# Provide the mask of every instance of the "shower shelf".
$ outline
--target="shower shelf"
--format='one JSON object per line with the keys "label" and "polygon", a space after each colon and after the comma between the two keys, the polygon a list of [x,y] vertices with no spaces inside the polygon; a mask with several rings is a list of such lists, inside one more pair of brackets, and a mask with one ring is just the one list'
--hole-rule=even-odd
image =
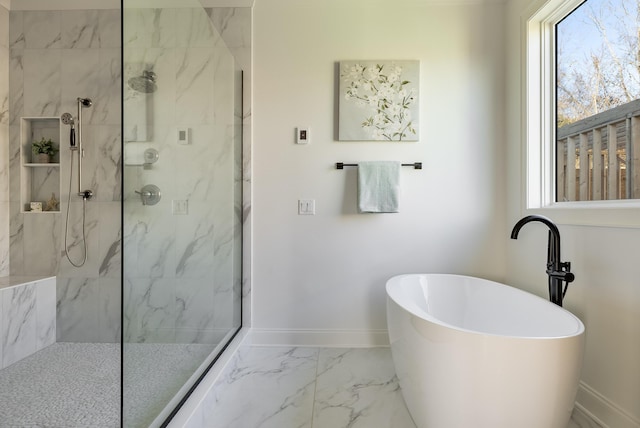
{"label": "shower shelf", "polygon": [[42,202],[43,208],[53,195],[60,201],[60,170],[59,153],[54,156],[51,163],[37,163],[31,162],[32,157],[31,150],[32,142],[42,138],[50,139],[59,145],[61,138],[60,117],[22,117],[21,122],[20,145],[21,171],[20,193],[21,203],[21,212],[38,214],[43,213],[56,213],[60,210],[36,212],[30,210],[30,202]]}

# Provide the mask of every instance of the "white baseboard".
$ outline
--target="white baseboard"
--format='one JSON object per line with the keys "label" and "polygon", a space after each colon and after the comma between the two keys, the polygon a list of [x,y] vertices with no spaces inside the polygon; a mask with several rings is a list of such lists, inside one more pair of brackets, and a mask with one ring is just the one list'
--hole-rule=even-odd
{"label": "white baseboard", "polygon": [[388,330],[311,330],[297,329],[293,330],[287,329],[268,329],[252,328],[247,342],[254,346],[299,346],[322,347],[389,347]]}
{"label": "white baseboard", "polygon": [[615,404],[598,392],[584,382],[580,382],[576,402],[576,406],[582,414],[604,428],[640,428],[640,421]]}

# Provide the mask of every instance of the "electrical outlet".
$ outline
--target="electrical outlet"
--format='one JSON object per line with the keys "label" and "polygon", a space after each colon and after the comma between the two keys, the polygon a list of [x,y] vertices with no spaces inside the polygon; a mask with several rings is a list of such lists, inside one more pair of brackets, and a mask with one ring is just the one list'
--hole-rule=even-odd
{"label": "electrical outlet", "polygon": [[315,215],[315,200],[309,199],[300,199],[302,200],[298,200],[298,214],[301,215]]}
{"label": "electrical outlet", "polygon": [[172,214],[175,215],[187,215],[188,213],[188,200],[172,200]]}

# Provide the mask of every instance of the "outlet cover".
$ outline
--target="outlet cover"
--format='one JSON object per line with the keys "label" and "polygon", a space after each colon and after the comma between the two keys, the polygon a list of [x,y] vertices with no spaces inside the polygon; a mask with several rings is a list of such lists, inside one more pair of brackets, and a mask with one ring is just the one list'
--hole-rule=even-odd
{"label": "outlet cover", "polygon": [[187,215],[188,213],[188,200],[172,200],[172,214],[175,215]]}
{"label": "outlet cover", "polygon": [[302,200],[298,200],[298,214],[301,215],[315,215],[315,200],[309,199],[300,199]]}

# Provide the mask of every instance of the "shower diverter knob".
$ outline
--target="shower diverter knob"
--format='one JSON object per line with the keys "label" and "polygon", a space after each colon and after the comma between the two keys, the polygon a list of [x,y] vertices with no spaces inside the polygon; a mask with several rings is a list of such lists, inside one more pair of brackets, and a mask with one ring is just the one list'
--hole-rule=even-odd
{"label": "shower diverter knob", "polygon": [[161,193],[160,189],[156,186],[152,184],[144,185],[140,191],[136,190],[135,193],[139,194],[143,205],[155,205],[160,201],[161,197]]}

